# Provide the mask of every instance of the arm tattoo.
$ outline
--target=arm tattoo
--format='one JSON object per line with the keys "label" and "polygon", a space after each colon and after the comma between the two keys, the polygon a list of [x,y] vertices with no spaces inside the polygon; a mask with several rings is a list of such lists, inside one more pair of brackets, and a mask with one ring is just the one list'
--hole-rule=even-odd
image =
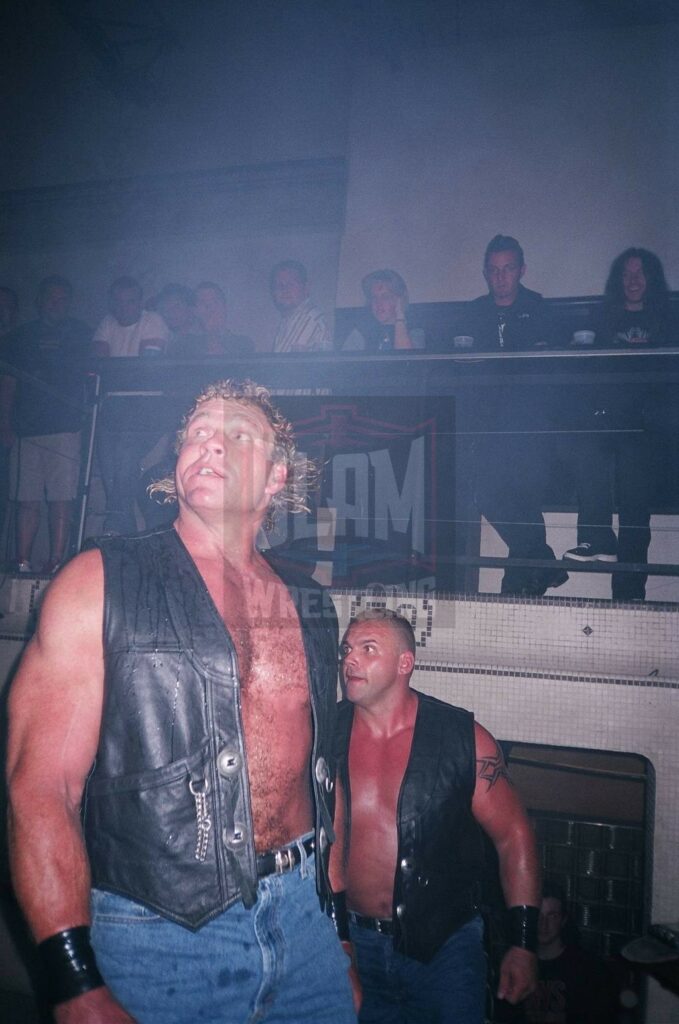
{"label": "arm tattoo", "polygon": [[477,778],[487,780],[489,790],[501,779],[505,779],[511,786],[512,784],[510,776],[500,749],[496,745],[496,754],[491,757],[485,757],[477,758]]}

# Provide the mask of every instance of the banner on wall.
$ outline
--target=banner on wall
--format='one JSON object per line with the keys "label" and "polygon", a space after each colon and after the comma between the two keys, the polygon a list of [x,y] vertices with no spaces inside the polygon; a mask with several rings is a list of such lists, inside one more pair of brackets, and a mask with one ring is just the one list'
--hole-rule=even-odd
{"label": "banner on wall", "polygon": [[274,401],[292,422],[299,451],[320,468],[320,485],[309,494],[310,513],[282,516],[269,542],[276,552],[299,563],[319,581],[336,588],[403,588],[408,592],[451,589],[455,523],[454,504],[454,406],[452,398],[291,396],[276,395]]}

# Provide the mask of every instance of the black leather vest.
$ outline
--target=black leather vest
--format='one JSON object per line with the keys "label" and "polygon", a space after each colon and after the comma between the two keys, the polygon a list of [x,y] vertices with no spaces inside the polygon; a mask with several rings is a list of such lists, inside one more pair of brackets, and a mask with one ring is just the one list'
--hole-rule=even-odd
{"label": "black leather vest", "polygon": [[[419,702],[410,755],[398,798],[398,852],[393,899],[394,946],[400,953],[427,963],[450,935],[477,912],[482,855],[481,833],[470,809],[475,783],[475,751],[473,714],[415,691]],[[351,803],[347,761],[354,706],[343,700],[338,708],[338,767]]]}
{"label": "black leather vest", "polygon": [[[123,894],[194,930],[239,900],[249,907],[255,902],[257,884],[251,803],[240,708],[240,688],[235,651],[229,635],[190,556],[176,532],[172,528],[135,537],[100,540],[105,576],[105,682],[101,732],[96,760],[86,788],[84,827],[94,886]],[[327,893],[328,843],[334,839],[332,828],[334,766],[332,752],[337,672],[337,621],[330,596],[310,578],[289,572],[270,559],[287,586],[299,615],[307,661],[314,730],[310,774],[315,807],[317,847],[317,887],[324,906]]]}

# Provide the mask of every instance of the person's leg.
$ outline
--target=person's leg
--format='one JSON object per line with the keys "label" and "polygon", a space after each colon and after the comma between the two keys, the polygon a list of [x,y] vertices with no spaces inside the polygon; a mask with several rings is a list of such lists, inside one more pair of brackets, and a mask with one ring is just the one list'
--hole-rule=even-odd
{"label": "person's leg", "polygon": [[613,450],[605,435],[599,436],[593,433],[580,435],[575,442],[569,466],[575,484],[578,506],[577,547],[564,555],[577,560],[596,560],[598,556],[616,556],[616,539],[612,527],[613,499]]}
{"label": "person's leg", "polygon": [[348,976],[348,961],[329,918],[321,911],[315,888],[313,857],[291,872],[260,879],[256,905],[247,911],[240,901],[194,933],[131,901],[96,889],[92,895],[92,941],[102,975],[115,996],[140,1024],[182,1024],[195,1020],[210,1024],[300,1024],[301,1020],[321,1024],[356,1024]]}
{"label": "person's leg", "polygon": [[142,435],[130,432],[102,431],[99,438],[98,451],[99,462],[106,499],[106,514],[104,522],[104,531],[119,534],[136,532],[137,526],[135,511],[135,500],[141,472],[141,460],[150,447],[150,442]]}
{"label": "person's leg", "polygon": [[[477,506],[507,546],[509,558],[544,559],[553,560],[556,556],[546,542],[546,533],[542,507],[547,471],[546,452],[539,439],[524,434],[516,437],[507,436],[485,443],[480,450],[480,458],[477,468]],[[549,588],[561,585],[569,578],[564,570],[511,567],[505,570],[500,591],[505,594],[525,594],[529,596],[540,596]]]}
{"label": "person's leg", "polygon": [[401,958],[404,962],[400,973],[407,991],[407,1024],[483,1024],[485,1016],[486,976],[486,960],[483,944],[483,921],[478,917],[465,924],[452,935],[428,964],[422,964],[411,959]]}
{"label": "person's leg", "polygon": [[430,962],[425,964],[393,951],[393,938],[353,925],[351,929],[363,990],[363,1004],[359,1018],[360,1024],[484,1024],[486,977],[486,960],[483,945],[483,923],[479,916],[464,925],[448,939]]}
{"label": "person's leg", "polygon": [[287,874],[269,876],[260,880],[257,903],[254,909],[256,934],[264,969],[263,981],[257,996],[252,1022],[261,1020],[265,1024],[299,1024],[306,1021],[316,1024],[357,1024],[348,973],[350,962],[340,943],[331,920],[320,908],[315,881],[315,859],[309,856],[298,869]]}
{"label": "person's leg", "polygon": [[40,501],[20,501],[17,506],[16,529],[16,559],[18,563],[30,563],[32,549],[39,525],[40,517]]}
{"label": "person's leg", "polygon": [[397,972],[394,968],[393,940],[391,936],[378,933],[351,923],[350,931],[363,993],[363,999],[359,1017],[360,1024],[408,1024]]}
{"label": "person's leg", "polygon": [[[646,564],[651,535],[650,530],[650,510],[654,485],[653,464],[647,434],[626,436],[620,440],[616,458],[616,489],[619,521],[618,542],[618,561]],[[612,595],[614,600],[644,600],[647,573],[613,573],[612,578]]]}
{"label": "person's leg", "polygon": [[73,503],[69,501],[48,501],[50,548],[50,558],[46,567],[47,571],[53,571],[60,566],[64,559],[70,534]]}
{"label": "person's leg", "polygon": [[18,566],[27,567],[30,571],[30,561],[32,549],[39,525],[41,504],[44,492],[41,464],[41,450],[36,438],[17,438],[11,452],[11,468],[10,472],[13,494],[16,504],[15,541],[15,561]]}
{"label": "person's leg", "polygon": [[81,442],[80,433],[61,433],[44,438],[43,452],[45,461],[44,470],[45,488],[48,505],[50,548],[50,555],[45,570],[51,572],[59,567],[67,553],[72,517],[74,499],[76,498],[80,470]]}
{"label": "person's leg", "polygon": [[541,509],[541,489],[540,469],[529,441],[501,437],[491,442],[486,442],[479,450],[479,459],[477,466],[476,500],[480,510],[491,524],[508,547],[510,557],[530,557],[533,550],[542,550],[546,546],[544,521]]}
{"label": "person's leg", "polygon": [[262,968],[253,927],[253,914],[237,904],[195,932],[168,920],[137,903],[99,889],[92,892],[92,915],[91,938],[101,973],[114,996],[139,1024],[182,1024],[195,1020],[208,1024],[242,1024],[249,1020],[262,979]]}

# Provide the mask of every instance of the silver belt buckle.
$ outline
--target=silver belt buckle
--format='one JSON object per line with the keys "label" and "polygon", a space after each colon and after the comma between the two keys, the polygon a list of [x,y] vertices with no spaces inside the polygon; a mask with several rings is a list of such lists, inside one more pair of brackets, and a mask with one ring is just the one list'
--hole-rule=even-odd
{"label": "silver belt buckle", "polygon": [[377,918],[374,919],[375,923],[375,929],[379,934],[383,934],[382,927],[382,923],[381,919]]}
{"label": "silver belt buckle", "polygon": [[290,870],[294,866],[293,863],[290,849],[280,849],[275,852],[274,858],[275,862],[275,873],[278,875],[282,874]]}

